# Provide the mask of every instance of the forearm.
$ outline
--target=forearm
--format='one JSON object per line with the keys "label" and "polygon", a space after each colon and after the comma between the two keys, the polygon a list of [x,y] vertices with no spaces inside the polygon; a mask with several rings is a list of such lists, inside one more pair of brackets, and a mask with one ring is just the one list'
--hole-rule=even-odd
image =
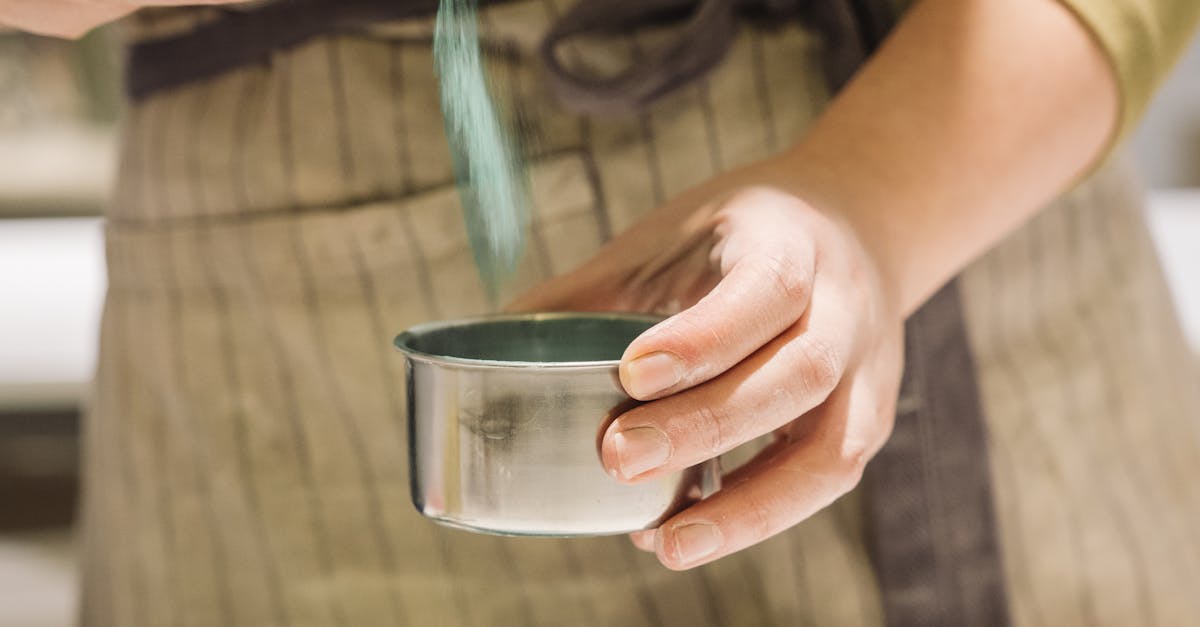
{"label": "forearm", "polygon": [[43,35],[72,38],[81,36],[93,28],[122,17],[144,6],[210,5],[221,4],[235,4],[249,0],[0,0],[0,25]]}
{"label": "forearm", "polygon": [[798,186],[815,204],[832,208],[849,219],[877,260],[903,312],[911,313],[946,281],[1020,225],[1089,168],[1109,142],[1118,120],[1119,98],[1112,68],[1084,26],[1056,0],[924,0],[909,13],[891,38],[815,124],[810,133],[784,157],[793,164]]}
{"label": "forearm", "polygon": [[80,36],[97,26],[124,16],[135,9],[134,5],[121,2],[102,2],[95,0],[0,0],[0,25],[43,35],[72,38]]}

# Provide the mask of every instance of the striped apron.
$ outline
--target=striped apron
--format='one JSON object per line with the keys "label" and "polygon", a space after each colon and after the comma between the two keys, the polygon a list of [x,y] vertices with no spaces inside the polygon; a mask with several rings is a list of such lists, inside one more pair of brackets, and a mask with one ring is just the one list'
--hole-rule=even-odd
{"label": "striped apron", "polygon": [[[308,36],[206,77],[139,94],[125,117],[118,186],[107,221],[109,285],[96,386],[86,426],[82,622],[87,625],[622,625],[1200,625],[1200,390],[1141,215],[1139,189],[1118,162],[1106,166],[968,269],[908,325],[909,359],[895,433],[859,489],[795,528],[746,551],[688,572],[669,572],[621,537],[564,540],[496,538],[443,529],[419,517],[408,502],[402,363],[387,339],[410,324],[495,309],[472,265],[442,128],[430,48],[431,19],[418,16]],[[715,69],[626,116],[584,116],[563,108],[539,73],[541,39],[571,6],[566,0],[518,0],[488,6],[483,13],[486,50],[506,107],[527,134],[534,216],[532,240],[513,292],[580,264],[603,242],[667,198],[723,170],[766,157],[798,138],[826,101],[828,48],[805,23],[744,21]],[[601,72],[627,66],[674,35],[669,24],[652,24],[613,36],[572,40],[561,45],[565,61]],[[225,10],[192,9],[143,13],[130,24],[133,38],[164,36],[228,19]]]}

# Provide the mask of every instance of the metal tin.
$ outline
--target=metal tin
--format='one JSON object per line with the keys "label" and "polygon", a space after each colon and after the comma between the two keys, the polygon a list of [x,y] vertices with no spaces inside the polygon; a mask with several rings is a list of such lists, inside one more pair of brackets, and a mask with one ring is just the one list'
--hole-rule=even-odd
{"label": "metal tin", "polygon": [[620,356],[630,342],[660,319],[641,315],[552,313],[501,316],[419,325],[396,337],[395,345],[407,358],[408,418],[411,494],[414,505],[424,515],[445,525],[486,533],[508,535],[575,536],[620,534],[654,527],[688,503],[715,490],[719,476],[714,462],[635,485],[622,485],[604,471],[597,452],[600,439],[609,421],[636,404],[622,390],[617,373]]}

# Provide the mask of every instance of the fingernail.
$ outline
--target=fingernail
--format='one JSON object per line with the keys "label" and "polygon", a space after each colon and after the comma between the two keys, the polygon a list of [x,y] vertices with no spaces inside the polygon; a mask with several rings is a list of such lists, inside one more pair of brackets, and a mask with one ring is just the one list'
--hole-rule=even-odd
{"label": "fingernail", "polygon": [[677,384],[682,379],[683,373],[682,365],[677,358],[668,353],[662,352],[656,352],[638,358],[628,363],[626,367],[627,380],[625,383],[631,396],[641,399],[652,396]]}
{"label": "fingernail", "polygon": [[670,441],[659,429],[652,427],[639,427],[619,432],[612,437],[616,451],[620,474],[626,478],[632,478],[645,472],[663,465],[669,458],[671,451]]}
{"label": "fingernail", "polygon": [[716,552],[722,544],[723,540],[722,533],[716,525],[709,523],[693,523],[676,528],[673,534],[677,560],[684,565],[704,558]]}

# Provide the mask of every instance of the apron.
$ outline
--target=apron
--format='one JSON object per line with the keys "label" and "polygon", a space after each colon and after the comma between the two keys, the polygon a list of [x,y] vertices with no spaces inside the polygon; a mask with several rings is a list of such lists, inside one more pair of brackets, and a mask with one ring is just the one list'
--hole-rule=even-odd
{"label": "apron", "polygon": [[[427,16],[310,37],[196,81],[141,94],[125,118],[119,179],[107,226],[110,281],[94,399],[85,428],[83,622],[88,625],[962,625],[1200,625],[1200,485],[1200,405],[1195,377],[1141,216],[1139,191],[1119,164],[1107,166],[967,270],[908,326],[909,360],[895,433],[859,489],[799,526],[749,550],[686,573],[669,572],[622,537],[562,540],[497,538],[443,529],[420,517],[408,502],[402,360],[388,345],[393,333],[421,321],[475,314],[496,308],[475,274],[441,124]],[[743,22],[713,70],[625,116],[583,116],[564,108],[540,75],[542,38],[570,7],[568,2],[520,0],[488,6],[482,15],[491,71],[527,138],[534,217],[531,240],[514,292],[580,264],[608,238],[669,197],[723,170],[765,157],[798,138],[828,98],[828,51],[817,34],[800,22]],[[564,41],[560,52],[574,67],[623,68],[672,37],[669,26],[649,25],[612,37]],[[145,14],[137,27],[158,36],[222,20],[227,13],[207,9]],[[977,407],[978,421],[964,420],[955,407]]]}

